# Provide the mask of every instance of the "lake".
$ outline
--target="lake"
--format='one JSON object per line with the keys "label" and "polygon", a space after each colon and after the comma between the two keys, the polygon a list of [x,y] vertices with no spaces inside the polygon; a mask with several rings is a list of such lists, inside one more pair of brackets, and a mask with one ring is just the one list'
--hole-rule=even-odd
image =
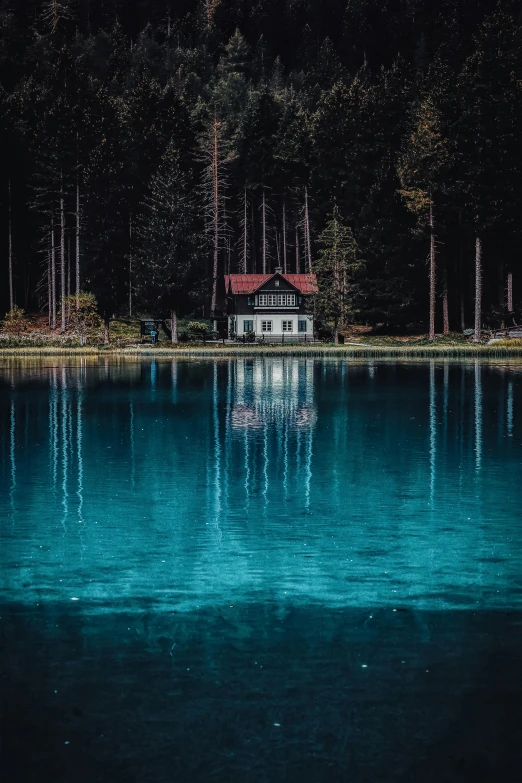
{"label": "lake", "polygon": [[118,359],[114,357],[0,359],[0,628],[2,651],[2,718],[4,781],[34,781],[227,781],[517,781],[522,752],[522,524],[522,420],[522,363],[514,361],[394,361],[322,360],[293,356],[191,361]]}

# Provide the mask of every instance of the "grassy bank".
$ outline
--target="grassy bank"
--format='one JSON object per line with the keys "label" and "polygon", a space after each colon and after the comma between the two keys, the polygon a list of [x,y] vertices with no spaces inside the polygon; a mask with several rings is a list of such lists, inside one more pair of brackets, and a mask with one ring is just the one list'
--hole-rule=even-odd
{"label": "grassy bank", "polygon": [[129,347],[107,346],[67,347],[55,346],[0,347],[0,356],[26,357],[33,356],[109,356],[134,357],[187,357],[268,356],[291,355],[323,357],[370,358],[398,357],[427,358],[522,357],[522,341],[511,340],[490,345],[480,345],[468,343],[454,345],[442,344],[378,344],[370,343],[354,345],[347,344],[343,345],[324,344],[308,345],[251,345],[193,344],[176,347],[154,346],[148,345]]}

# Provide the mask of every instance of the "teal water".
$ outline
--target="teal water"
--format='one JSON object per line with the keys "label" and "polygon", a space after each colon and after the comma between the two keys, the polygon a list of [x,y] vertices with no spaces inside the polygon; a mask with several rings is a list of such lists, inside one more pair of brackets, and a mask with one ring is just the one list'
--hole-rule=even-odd
{"label": "teal water", "polygon": [[114,358],[22,361],[3,359],[0,365],[0,620],[6,780],[98,781],[316,781],[519,780],[508,771],[521,754],[522,680],[518,663],[522,638],[522,420],[522,363],[329,361],[292,357],[208,361],[122,361]]}
{"label": "teal water", "polygon": [[1,370],[2,447],[0,513],[2,520],[0,587],[8,600],[78,600],[86,610],[145,597],[161,606],[183,610],[224,601],[255,600],[318,602],[331,606],[410,605],[416,607],[520,606],[522,599],[522,483],[522,425],[516,411],[521,398],[522,378],[517,367],[447,364],[372,364],[274,358],[215,362],[179,362],[107,363]]}

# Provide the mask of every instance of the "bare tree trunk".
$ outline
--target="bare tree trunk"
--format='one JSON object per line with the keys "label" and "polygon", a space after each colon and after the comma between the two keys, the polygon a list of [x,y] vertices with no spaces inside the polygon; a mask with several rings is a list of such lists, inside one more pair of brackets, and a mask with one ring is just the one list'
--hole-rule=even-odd
{"label": "bare tree trunk", "polygon": [[104,344],[109,346],[110,342],[110,316],[105,315],[104,318]]}
{"label": "bare tree trunk", "polygon": [[70,233],[68,234],[67,249],[67,318],[70,323],[71,309],[70,299],[71,293],[71,250]]}
{"label": "bare tree trunk", "polygon": [[251,240],[252,272],[255,273],[257,272],[257,263],[256,240],[255,221],[254,200],[254,196],[252,193],[251,204],[251,219],[252,231]]}
{"label": "bare tree trunk", "polygon": [[286,275],[287,269],[287,254],[286,231],[286,204],[284,196],[283,199],[283,213],[282,217],[283,233],[283,271]]}
{"label": "bare tree trunk", "polygon": [[430,203],[430,278],[430,297],[429,306],[430,310],[429,319],[429,340],[435,340],[435,316],[436,294],[436,251],[434,227],[433,207]]}
{"label": "bare tree trunk", "polygon": [[308,272],[311,273],[312,271],[311,246],[310,227],[309,220],[308,197],[307,187],[305,187],[305,243],[306,241],[305,251],[307,254],[307,262]]}
{"label": "bare tree trunk", "polygon": [[474,342],[480,342],[481,336],[481,314],[482,292],[482,240],[477,235],[475,245],[475,325]]}
{"label": "bare tree trunk", "polygon": [[129,211],[129,317],[133,316],[132,315],[132,243],[132,211]]}
{"label": "bare tree trunk", "polygon": [[507,308],[510,313],[512,313],[514,308],[513,307],[513,276],[511,270],[507,276]]}
{"label": "bare tree trunk", "polygon": [[177,317],[177,313],[175,309],[171,309],[171,340],[172,344],[178,344],[178,334]]}
{"label": "bare tree trunk", "polygon": [[460,280],[459,284],[460,292],[460,324],[462,333],[465,329],[465,312],[464,295],[463,272],[462,247],[459,254],[461,254],[460,261]]}
{"label": "bare tree trunk", "polygon": [[9,276],[9,293],[10,311],[12,312],[14,308],[14,298],[13,275],[12,241],[12,217],[11,194],[11,183],[9,180],[8,192],[9,201],[8,214],[8,254]]}
{"label": "bare tree trunk", "polygon": [[77,176],[76,197],[76,286],[77,308],[79,304],[78,300],[80,289],[80,196],[79,181]]}
{"label": "bare tree trunk", "polygon": [[65,265],[65,221],[64,204],[63,189],[62,174],[61,177],[60,202],[60,241],[61,263],[61,333],[65,332],[66,326],[66,317],[65,306],[66,288]]}
{"label": "bare tree trunk", "polygon": [[28,310],[29,305],[30,283],[30,276],[27,267],[24,271],[24,310]]}
{"label": "bare tree trunk", "polygon": [[213,142],[212,165],[213,219],[213,241],[214,245],[213,264],[212,298],[211,299],[211,318],[214,318],[217,305],[218,264],[219,260],[219,168],[218,121],[214,117],[213,126]]}
{"label": "bare tree trunk", "polygon": [[461,211],[459,208],[459,279],[460,313],[460,323],[462,333],[465,329],[465,314],[464,291],[464,284],[463,280],[464,274],[463,252],[462,243],[462,218]]}
{"label": "bare tree trunk", "polygon": [[53,330],[56,329],[57,321],[56,292],[56,252],[55,245],[54,224],[54,220],[52,216],[51,221],[51,278],[52,300],[52,320],[51,325]]}
{"label": "bare tree trunk", "polygon": [[505,270],[503,261],[499,261],[496,268],[497,274],[497,299],[499,308],[503,309],[505,305],[505,289],[504,274]]}
{"label": "bare tree trunk", "polygon": [[298,226],[296,223],[295,232],[295,239],[296,261],[296,274],[300,274],[300,270],[299,247],[299,235]]}
{"label": "bare tree trunk", "polygon": [[51,275],[51,252],[49,248],[47,256],[47,277],[48,299],[48,326],[51,327],[52,311],[52,298]]}
{"label": "bare tree trunk", "polygon": [[443,308],[443,332],[446,336],[449,332],[449,316],[448,293],[447,267],[445,263],[443,273],[443,302],[442,300]]}
{"label": "bare tree trunk", "polygon": [[224,274],[229,274],[228,263],[228,246],[227,225],[226,200],[226,190],[223,186],[223,229],[225,233],[223,239],[224,237],[224,242],[222,250],[223,252],[223,262],[222,267],[224,271]]}
{"label": "bare tree trunk", "polygon": [[244,192],[244,203],[243,226],[243,260],[242,258],[243,273],[247,275],[247,259],[248,237],[247,205],[247,189],[245,185]]}
{"label": "bare tree trunk", "polygon": [[266,241],[266,200],[265,189],[263,186],[262,195],[262,268],[263,274],[267,274],[267,264]]}
{"label": "bare tree trunk", "polygon": [[[504,312],[505,304],[505,289],[504,278],[505,266],[503,261],[499,261],[497,265],[497,298],[499,307],[502,313]],[[500,323],[500,328],[503,329],[505,328],[505,320],[503,314]]]}

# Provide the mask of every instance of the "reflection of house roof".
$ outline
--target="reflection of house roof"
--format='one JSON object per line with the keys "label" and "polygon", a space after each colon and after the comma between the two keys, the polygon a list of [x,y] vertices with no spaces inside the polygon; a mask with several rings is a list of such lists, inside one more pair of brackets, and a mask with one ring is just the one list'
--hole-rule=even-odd
{"label": "reflection of house roof", "polygon": [[[275,274],[233,274],[225,276],[225,289],[226,293],[239,294],[251,294],[258,290],[265,283],[275,276]],[[301,293],[306,294],[310,294],[317,293],[317,286],[316,275],[312,274],[281,274],[281,276]]]}

